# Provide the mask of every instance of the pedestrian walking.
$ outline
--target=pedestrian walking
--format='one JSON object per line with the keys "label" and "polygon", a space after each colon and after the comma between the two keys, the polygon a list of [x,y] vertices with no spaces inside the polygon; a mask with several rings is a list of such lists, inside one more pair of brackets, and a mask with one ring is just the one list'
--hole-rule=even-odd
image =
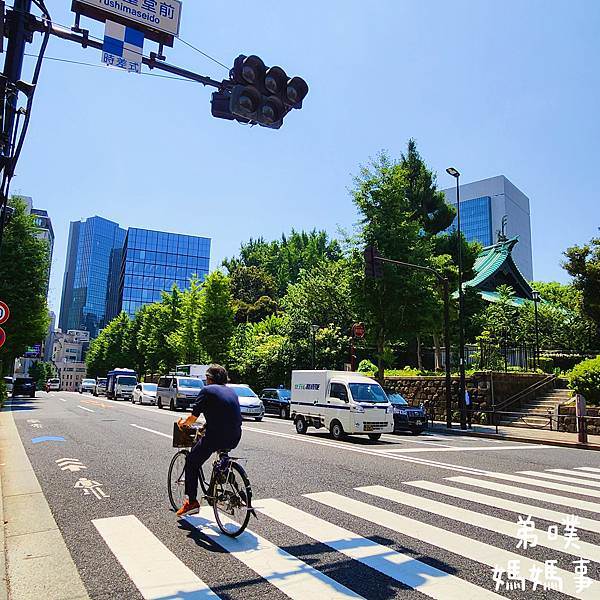
{"label": "pedestrian walking", "polygon": [[465,389],[465,400],[466,412],[467,426],[470,430],[472,427],[472,418],[473,408],[470,395],[468,391],[468,390]]}

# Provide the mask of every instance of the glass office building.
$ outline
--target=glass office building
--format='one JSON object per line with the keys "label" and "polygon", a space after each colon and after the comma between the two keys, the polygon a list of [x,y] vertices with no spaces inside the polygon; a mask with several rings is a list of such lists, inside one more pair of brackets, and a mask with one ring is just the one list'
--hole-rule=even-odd
{"label": "glass office building", "polygon": [[[493,242],[491,201],[489,196],[465,200],[461,200],[461,230],[468,242],[478,241],[485,246],[490,246]],[[452,224],[446,231],[454,231],[457,227],[457,218],[455,218]]]}
{"label": "glass office building", "polygon": [[189,288],[190,277],[196,275],[201,282],[208,273],[209,265],[211,240],[207,238],[134,228],[130,228],[125,241],[121,271],[120,291],[121,309],[131,316],[143,305],[161,300],[161,291],[169,291],[175,283],[179,289]]}
{"label": "glass office building", "polygon": [[84,330],[90,332],[90,337],[95,338],[100,330],[113,318],[118,314],[118,297],[119,269],[114,269],[115,257],[121,257],[126,232],[118,224],[98,216],[94,216],[83,221],[71,222],[70,227],[59,321],[59,326],[63,331],[72,330]]}

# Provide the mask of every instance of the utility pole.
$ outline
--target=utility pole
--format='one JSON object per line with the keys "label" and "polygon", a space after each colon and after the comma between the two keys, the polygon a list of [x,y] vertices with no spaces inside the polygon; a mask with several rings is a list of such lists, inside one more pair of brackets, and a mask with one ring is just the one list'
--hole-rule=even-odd
{"label": "utility pole", "polygon": [[15,0],[8,24],[9,38],[0,88],[3,103],[1,117],[2,118],[0,148],[0,170],[2,177],[0,188],[0,253],[6,217],[8,198],[6,194],[7,189],[6,182],[12,175],[13,167],[13,145],[15,122],[17,113],[18,89],[21,78],[26,43],[31,42],[31,32],[28,27],[31,15],[32,0]]}

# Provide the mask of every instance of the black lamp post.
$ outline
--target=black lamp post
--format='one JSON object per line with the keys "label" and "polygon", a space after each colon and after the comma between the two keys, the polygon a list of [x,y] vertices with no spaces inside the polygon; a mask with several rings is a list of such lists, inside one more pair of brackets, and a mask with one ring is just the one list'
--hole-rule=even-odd
{"label": "black lamp post", "polygon": [[539,344],[539,331],[538,308],[538,304],[540,300],[540,293],[536,290],[532,290],[532,298],[534,303],[535,323],[535,360],[534,367],[535,369],[539,368],[539,353],[540,349]]}
{"label": "black lamp post", "polygon": [[312,336],[312,369],[314,370],[316,367],[316,333],[320,328],[320,326],[315,324],[311,324]]}
{"label": "black lamp post", "polygon": [[449,175],[455,178],[456,182],[457,222],[458,250],[458,281],[459,303],[459,371],[460,375],[459,392],[459,397],[460,419],[461,429],[467,429],[465,396],[466,392],[465,373],[465,359],[464,336],[463,314],[464,310],[463,291],[462,244],[460,210],[460,197],[459,182],[460,174],[453,166],[446,169]]}

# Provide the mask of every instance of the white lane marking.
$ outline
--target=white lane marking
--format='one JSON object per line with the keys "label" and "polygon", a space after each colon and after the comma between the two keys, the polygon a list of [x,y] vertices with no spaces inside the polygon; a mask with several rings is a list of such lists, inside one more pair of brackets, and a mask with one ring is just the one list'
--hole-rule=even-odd
{"label": "white lane marking", "polygon": [[229,538],[216,529],[210,517],[214,518],[212,508],[203,506],[198,515],[185,517],[188,522],[259,575],[292,599],[303,600],[307,598],[322,598],[330,600],[339,600],[358,599],[362,597],[265,539],[247,529],[238,538]]}
{"label": "white lane marking", "polygon": [[580,487],[574,487],[553,481],[538,479],[534,477],[523,477],[516,475],[492,472],[486,472],[485,476],[503,480],[515,483],[519,483],[536,487],[550,488],[550,489],[574,494],[583,495],[600,498],[600,490],[584,489]]}
{"label": "white lane marking", "polygon": [[599,468],[587,467],[577,467],[576,470],[580,470],[593,472],[596,473],[600,473],[600,469]]}
{"label": "white lane marking", "polygon": [[[411,507],[453,520],[471,525],[512,538],[519,539],[517,521],[510,521],[445,503],[407,493],[380,485],[355,488],[359,491],[403,505]],[[568,540],[561,536],[553,540],[548,538],[547,531],[532,528],[528,531],[533,536],[537,536],[537,545],[577,557],[585,558],[600,563],[600,549],[597,545],[584,542],[580,540],[570,546]]]}
{"label": "white lane marking", "polygon": [[583,478],[577,478],[564,476],[546,472],[526,471],[520,471],[517,473],[534,477],[542,477],[553,481],[557,481],[576,484],[577,485],[584,485],[596,488],[600,488],[600,482],[595,481],[587,480]]}
{"label": "white lane marking", "polygon": [[[573,513],[562,512],[539,507],[532,504],[523,503],[484,494],[456,487],[423,480],[404,482],[404,485],[430,491],[455,498],[460,498],[470,502],[514,512],[524,516],[528,515],[548,521],[552,523],[560,524],[563,519],[567,519]],[[578,516],[579,522],[578,528],[600,533],[600,521]]]}
{"label": "white lane marking", "polygon": [[427,596],[440,600],[462,600],[466,597],[486,599],[501,598],[503,597],[417,560],[411,556],[397,552],[387,547],[274,499],[260,500],[256,508],[263,514],[319,542],[327,545],[337,551],[418,591]]}
{"label": "white lane marking", "polygon": [[184,597],[191,600],[212,600],[220,598],[186,566],[148,529],[133,515],[125,516],[97,519],[92,522],[108,546],[142,595],[145,600],[156,600],[169,597],[174,599]]}
{"label": "white lane marking", "polygon": [[502,492],[511,495],[528,498],[554,504],[596,513],[600,513],[600,504],[570,497],[557,495],[524,488],[497,483],[492,481],[460,476],[446,478],[450,481],[456,482],[480,488]]}
{"label": "white lane marking", "polygon": [[[509,561],[519,561],[522,576],[529,578],[533,569],[544,573],[544,563],[529,559],[523,556],[447,530],[443,529],[382,509],[378,507],[331,492],[305,494],[305,496],[332,508],[387,528],[393,531],[477,562],[487,565],[493,569],[498,565],[507,565]],[[598,600],[597,582],[586,590],[578,593],[575,588],[573,573],[562,569],[557,569],[557,575],[563,578],[563,593],[575,598],[590,600]]]}
{"label": "white lane marking", "polygon": [[451,447],[451,445],[440,442],[429,441],[423,440],[418,440],[410,438],[403,439],[402,437],[394,437],[387,435],[381,436],[381,440],[394,442],[397,444],[401,443],[418,444],[430,445],[440,447]]}
{"label": "white lane marking", "polygon": [[385,450],[385,452],[395,452],[399,453],[403,452],[412,453],[435,452],[457,452],[480,451],[493,451],[516,450],[520,450],[524,448],[529,448],[529,446],[522,444],[518,446],[489,446],[475,447],[471,446],[465,447],[459,447],[455,446],[451,447],[423,448],[412,448]]}
{"label": "white lane marking", "polygon": [[600,474],[577,471],[565,469],[548,469],[549,472],[570,475],[574,475],[574,476],[587,478],[589,479],[600,480]]}
{"label": "white lane marking", "polygon": [[61,400],[63,402],[67,402],[67,400],[62,398],[59,398],[59,400]]}
{"label": "white lane marking", "polygon": [[172,435],[171,435],[161,432],[148,428],[134,424],[130,424],[131,426],[136,428],[142,430],[171,439],[172,439]]}
{"label": "white lane marking", "polygon": [[404,456],[400,456],[355,446],[350,443],[345,444],[341,443],[332,442],[309,436],[296,434],[290,435],[272,431],[243,426],[243,430],[251,431],[306,443],[310,443],[340,449],[349,452],[354,452],[379,457],[384,457],[394,460],[427,466],[437,467],[460,472],[478,475],[485,475],[487,472],[480,469],[468,467],[464,467],[427,459],[420,459]]}
{"label": "white lane marking", "polygon": [[95,412],[94,410],[78,405],[78,409],[79,408],[86,411],[93,413]]}

